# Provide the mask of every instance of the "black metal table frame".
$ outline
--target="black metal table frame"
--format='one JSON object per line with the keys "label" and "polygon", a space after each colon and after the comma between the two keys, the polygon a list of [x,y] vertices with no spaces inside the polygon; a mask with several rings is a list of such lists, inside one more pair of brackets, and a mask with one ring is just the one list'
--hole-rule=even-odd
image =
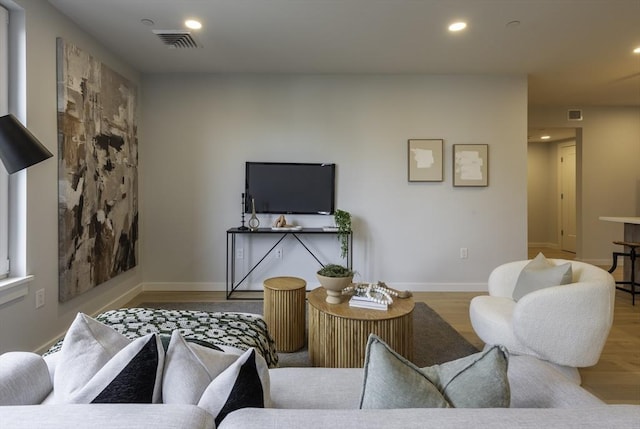
{"label": "black metal table frame", "polygon": [[[325,230],[322,228],[308,228],[284,230],[280,229],[263,228],[253,231],[249,229],[232,228],[227,230],[226,247],[226,279],[225,288],[227,300],[238,299],[262,299],[262,297],[256,298],[233,298],[232,295],[238,288],[283,240],[289,236],[293,236],[303,247],[322,267],[326,266],[304,242],[299,235],[310,234],[328,234],[339,235],[338,231],[332,230]],[[236,265],[235,261],[236,245],[236,236],[239,234],[279,234],[280,236],[275,243],[267,251],[247,272],[236,284]],[[348,233],[347,268],[353,267],[353,256],[352,251],[353,239],[353,235],[350,230]],[[248,292],[263,292],[261,291],[245,291]]]}

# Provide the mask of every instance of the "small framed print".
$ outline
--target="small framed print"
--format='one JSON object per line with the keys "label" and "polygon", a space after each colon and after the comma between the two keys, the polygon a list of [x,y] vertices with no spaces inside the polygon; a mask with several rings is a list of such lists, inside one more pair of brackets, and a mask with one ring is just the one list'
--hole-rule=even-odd
{"label": "small framed print", "polygon": [[455,144],[453,147],[453,186],[466,187],[484,187],[488,186],[488,173],[489,169],[488,162],[488,144]]}
{"label": "small framed print", "polygon": [[443,182],[443,148],[444,144],[442,139],[410,139],[408,142],[408,182]]}

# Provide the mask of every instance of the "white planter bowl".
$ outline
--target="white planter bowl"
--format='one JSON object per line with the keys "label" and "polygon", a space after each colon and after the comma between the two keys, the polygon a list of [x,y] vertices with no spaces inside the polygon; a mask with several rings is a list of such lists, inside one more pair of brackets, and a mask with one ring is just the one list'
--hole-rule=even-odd
{"label": "white planter bowl", "polygon": [[341,302],[341,298],[343,289],[350,285],[353,279],[353,276],[345,277],[328,277],[317,274],[317,278],[323,288],[325,288],[327,295],[326,302],[332,304],[338,304]]}

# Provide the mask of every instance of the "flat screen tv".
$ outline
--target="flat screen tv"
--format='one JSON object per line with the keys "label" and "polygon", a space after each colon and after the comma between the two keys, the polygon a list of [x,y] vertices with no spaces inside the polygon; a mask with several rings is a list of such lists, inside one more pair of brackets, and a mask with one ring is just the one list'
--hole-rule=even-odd
{"label": "flat screen tv", "polygon": [[246,162],[245,175],[245,211],[250,214],[252,198],[255,203],[255,213],[284,214],[333,214],[335,202],[335,164],[319,163],[291,163],[269,162]]}

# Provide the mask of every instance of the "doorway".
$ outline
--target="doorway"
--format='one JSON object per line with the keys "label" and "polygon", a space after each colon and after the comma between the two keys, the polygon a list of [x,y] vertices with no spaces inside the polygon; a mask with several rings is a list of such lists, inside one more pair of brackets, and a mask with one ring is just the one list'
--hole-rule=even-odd
{"label": "doorway", "polygon": [[578,240],[577,227],[577,175],[578,167],[577,146],[578,130],[574,128],[554,128],[538,129],[530,128],[528,135],[528,242],[529,248],[543,247],[576,253]]}

